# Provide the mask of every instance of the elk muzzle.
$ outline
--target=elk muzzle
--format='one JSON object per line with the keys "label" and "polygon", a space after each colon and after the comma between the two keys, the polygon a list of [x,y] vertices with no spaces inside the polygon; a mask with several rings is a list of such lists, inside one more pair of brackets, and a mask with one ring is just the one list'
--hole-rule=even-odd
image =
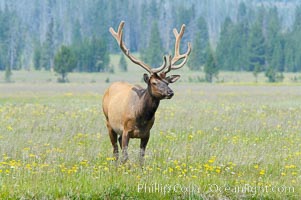
{"label": "elk muzzle", "polygon": [[171,99],[174,95],[173,89],[172,91],[169,87],[167,90],[166,100],[167,99]]}

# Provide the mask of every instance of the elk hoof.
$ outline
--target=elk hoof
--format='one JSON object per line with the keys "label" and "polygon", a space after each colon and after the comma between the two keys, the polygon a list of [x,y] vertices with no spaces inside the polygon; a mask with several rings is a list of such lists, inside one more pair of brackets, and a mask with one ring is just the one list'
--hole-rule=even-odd
{"label": "elk hoof", "polygon": [[118,153],[114,153],[113,156],[116,162],[117,160],[118,162],[119,156],[119,154]]}
{"label": "elk hoof", "polygon": [[144,157],[141,157],[139,160],[140,166],[143,168],[145,161]]}
{"label": "elk hoof", "polygon": [[123,164],[127,162],[128,158],[128,156],[123,156],[121,160],[122,165]]}

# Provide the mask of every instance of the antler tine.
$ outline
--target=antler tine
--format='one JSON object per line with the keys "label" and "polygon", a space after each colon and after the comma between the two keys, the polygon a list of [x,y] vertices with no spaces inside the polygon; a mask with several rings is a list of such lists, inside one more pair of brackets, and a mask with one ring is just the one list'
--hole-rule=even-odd
{"label": "antler tine", "polygon": [[129,53],[129,50],[125,45],[122,39],[123,33],[123,27],[125,23],[124,21],[121,21],[119,25],[117,34],[111,26],[109,30],[110,31],[112,35],[116,40],[124,54],[134,63],[140,66],[150,73],[150,74],[157,73],[165,69],[167,65],[165,56],[163,57],[164,61],[161,67],[153,69],[145,63],[139,60]]}
{"label": "antler tine", "polygon": [[[186,53],[178,57],[180,58],[176,60],[171,67],[171,69],[175,70],[180,68],[184,66],[186,63],[188,59],[188,57],[191,51],[191,44],[189,41],[188,46],[188,48]],[[178,65],[174,65],[176,61],[177,62],[178,60],[182,59],[184,60],[179,64]]]}
{"label": "antler tine", "polygon": [[[178,69],[184,66],[184,65],[187,61],[189,55],[191,51],[191,45],[192,44],[188,43],[188,48],[186,53],[181,55],[179,51],[180,47],[180,42],[183,36],[185,29],[185,24],[183,24],[180,30],[180,34],[176,29],[173,29],[173,33],[174,33],[176,39],[175,44],[175,51],[174,56],[171,62],[171,69],[167,71]],[[184,59],[180,64],[176,65],[174,64],[178,61],[182,59]]]}
{"label": "antler tine", "polygon": [[153,69],[150,70],[154,73],[158,73],[165,69],[167,66],[167,60],[166,56],[167,58],[166,54],[164,57],[163,55],[163,63],[160,67]]}
{"label": "antler tine", "polygon": [[164,74],[166,74],[171,70],[171,66],[172,60],[171,55],[168,55],[168,67],[166,71],[164,71]]}
{"label": "antler tine", "polygon": [[150,73],[151,74],[153,73],[150,67],[146,64],[139,60],[129,53],[129,49],[127,49],[127,48],[122,40],[123,32],[123,27],[125,22],[123,21],[121,21],[118,28],[118,30],[117,34],[111,26],[109,30],[110,31],[112,35],[116,40],[124,54],[134,63],[140,66]]}
{"label": "antler tine", "polygon": [[116,33],[112,27],[110,27],[109,31],[110,31],[113,37],[115,38],[119,45],[120,45],[121,41],[122,41],[122,37],[123,33],[122,30],[125,22],[123,21],[121,21],[119,25],[117,33]]}

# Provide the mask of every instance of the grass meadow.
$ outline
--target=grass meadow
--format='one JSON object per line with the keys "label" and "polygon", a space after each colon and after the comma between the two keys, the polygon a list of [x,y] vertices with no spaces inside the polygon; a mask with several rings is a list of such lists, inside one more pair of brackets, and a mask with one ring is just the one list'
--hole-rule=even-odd
{"label": "grass meadow", "polygon": [[[109,85],[106,81],[124,80],[139,83],[143,71],[133,72],[122,74],[84,74],[74,73],[69,76],[70,83],[62,84],[55,83],[55,77],[47,72],[14,72],[14,83],[0,83],[0,199],[7,199],[301,199],[301,193],[301,88],[298,83],[293,83],[287,74],[285,82],[281,84],[253,83],[253,75],[243,74],[244,78],[238,74],[225,73],[220,75],[231,82],[210,84],[190,82],[188,77],[197,76],[191,72],[180,72],[183,76],[182,81],[172,85],[176,95],[171,99],[162,101],[156,115],[156,119],[146,151],[145,166],[141,168],[138,157],[139,140],[135,139],[130,140],[129,149],[129,161],[125,164],[116,163],[112,157],[112,150],[101,107],[102,94]],[[248,83],[241,81],[249,79]]]}

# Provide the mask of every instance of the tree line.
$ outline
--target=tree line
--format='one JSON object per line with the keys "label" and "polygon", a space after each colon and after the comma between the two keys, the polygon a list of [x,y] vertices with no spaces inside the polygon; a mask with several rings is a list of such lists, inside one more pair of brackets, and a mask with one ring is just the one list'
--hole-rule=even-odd
{"label": "tree line", "polygon": [[[252,72],[256,78],[259,73],[264,72],[269,81],[280,81],[283,77],[282,72],[301,72],[301,58],[299,54],[301,31],[301,6],[290,8],[298,1],[286,1],[270,0],[267,5],[258,0],[244,1],[226,1],[216,0],[201,2],[194,0],[186,4],[179,0],[172,1],[152,0],[137,2],[130,0],[112,0],[78,1],[34,0],[29,3],[25,0],[13,1],[0,0],[0,70],[5,70],[6,77],[10,77],[12,70],[26,69],[45,70],[54,70],[58,71],[57,64],[67,62],[73,66],[61,65],[67,69],[61,69],[58,73],[66,73],[73,70],[78,71],[92,72],[111,71],[109,54],[120,52],[118,47],[108,31],[109,26],[117,27],[121,19],[126,21],[124,39],[128,47],[134,52],[139,52],[141,59],[154,67],[160,66],[164,54],[172,54],[174,39],[171,28],[178,27],[184,23],[188,26],[182,42],[192,41],[193,49],[187,66],[192,70],[203,70],[206,74],[206,80],[211,81],[218,76],[218,70],[237,71],[247,71]],[[288,7],[292,12],[290,20],[285,19],[283,13]],[[126,71],[127,67],[122,55],[120,62],[121,70]],[[23,4],[27,5],[28,12],[24,12]],[[65,75],[61,75],[64,80]],[[218,16],[215,14],[220,11]]]}
{"label": "tree line", "polygon": [[[262,7],[255,11],[248,9],[242,2],[239,7],[236,23],[233,22],[230,18],[226,18],[223,24],[219,40],[216,49],[216,58],[218,65],[221,70],[240,71],[248,71],[252,72],[256,78],[259,72],[264,72],[270,82],[281,81],[283,78],[283,72],[301,72],[301,56],[300,52],[301,48],[301,6],[297,7],[295,13],[295,20],[291,28],[287,30],[283,30],[281,27],[281,23],[276,6],[268,9]],[[246,20],[251,17],[255,20],[251,21]]]}

